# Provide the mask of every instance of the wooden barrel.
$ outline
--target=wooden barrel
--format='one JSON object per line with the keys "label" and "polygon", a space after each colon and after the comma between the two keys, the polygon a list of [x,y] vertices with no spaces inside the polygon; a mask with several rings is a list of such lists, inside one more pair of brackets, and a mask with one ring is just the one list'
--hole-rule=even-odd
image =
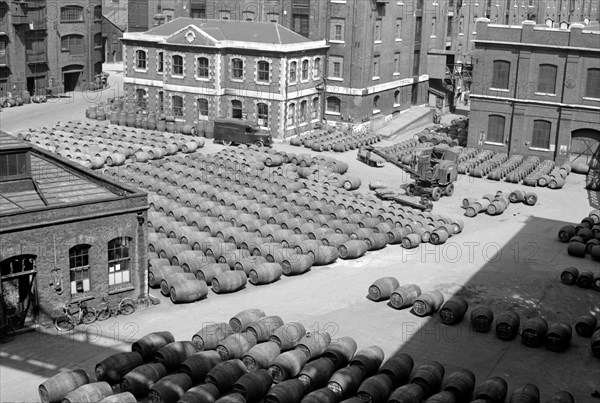
{"label": "wooden barrel", "polygon": [[360,385],[356,394],[358,401],[365,402],[380,402],[386,401],[392,391],[393,385],[392,381],[388,376],[381,374],[374,375],[364,380]]}
{"label": "wooden barrel", "polygon": [[69,393],[75,390],[81,386],[89,383],[89,378],[86,372],[81,369],[77,369],[77,370],[62,372],[55,375],[43,382],[38,388],[40,399],[42,403],[61,402],[64,397]]}
{"label": "wooden barrel", "polygon": [[250,349],[257,344],[256,336],[250,332],[246,331],[242,333],[236,333],[221,341],[216,348],[216,351],[220,354],[223,361],[242,357]]}
{"label": "wooden barrel", "polygon": [[396,227],[387,232],[388,239],[388,243],[391,244],[397,244],[402,242],[402,239],[408,235],[408,231],[404,228],[398,227]]}
{"label": "wooden barrel", "polygon": [[338,247],[339,256],[343,259],[355,259],[360,257],[364,255],[368,249],[368,244],[363,240],[349,240]]}
{"label": "wooden barrel", "polygon": [[547,321],[543,318],[539,317],[535,317],[529,319],[525,321],[524,325],[521,331],[521,339],[523,344],[527,346],[534,347],[541,345],[544,341],[548,329],[548,325]]}
{"label": "wooden barrel", "polygon": [[489,205],[487,209],[487,213],[490,215],[498,215],[504,212],[506,208],[506,204],[500,201],[494,201],[489,204]]}
{"label": "wooden barrel", "polygon": [[575,400],[571,393],[566,391],[558,391],[550,396],[545,402],[546,403],[575,403]]}
{"label": "wooden barrel", "polygon": [[567,349],[570,343],[572,336],[572,329],[571,325],[565,322],[559,322],[557,323],[553,323],[548,326],[545,343],[547,349],[554,351],[562,351]]}
{"label": "wooden barrel", "polygon": [[205,129],[205,136],[207,139],[211,139],[214,138],[214,122],[210,121],[206,121],[204,129]]}
{"label": "wooden barrel", "polygon": [[212,384],[216,385],[220,392],[222,394],[229,391],[240,377],[248,371],[240,359],[232,359],[218,364],[206,375],[205,381]]}
{"label": "wooden barrel", "polygon": [[[264,399],[264,403],[283,403],[300,402],[301,400],[305,403],[313,402],[313,400],[307,400],[308,396],[303,398],[306,392],[306,386],[298,379],[290,379],[276,384],[269,390]],[[329,403],[327,400],[314,400],[315,403]],[[337,401],[331,400],[332,403]]]}
{"label": "wooden barrel", "polygon": [[404,384],[408,381],[414,365],[414,362],[411,356],[405,353],[397,353],[386,361],[379,370],[379,373],[388,376],[392,381],[394,385],[400,385]]}
{"label": "wooden barrel", "polygon": [[274,263],[269,263],[265,262],[257,265],[249,271],[249,282],[254,285],[258,285],[269,284],[279,279],[283,273],[283,269],[281,264],[273,262]]}
{"label": "wooden barrel", "polygon": [[265,369],[259,369],[242,375],[233,386],[233,391],[243,396],[243,402],[250,402],[257,401],[263,397],[269,389],[273,381],[272,377],[269,371]]}
{"label": "wooden barrel", "polygon": [[132,370],[124,376],[121,382],[121,390],[130,392],[137,397],[142,397],[146,395],[154,383],[165,376],[166,376],[167,371],[163,364],[156,363],[142,365]]}
{"label": "wooden barrel", "polygon": [[206,282],[194,279],[190,280],[184,278],[184,281],[176,281],[171,284],[169,296],[173,303],[186,303],[198,301],[206,297],[208,293],[208,288]]}
{"label": "wooden barrel", "polygon": [[430,396],[440,389],[445,370],[442,364],[436,361],[432,361],[416,368],[410,380],[410,383],[419,385],[422,388],[425,398]]}
{"label": "wooden barrel", "polygon": [[266,258],[262,256],[246,256],[235,262],[234,267],[235,270],[242,270],[249,276],[252,269],[263,263],[267,262]]}
{"label": "wooden barrel", "polygon": [[525,204],[532,206],[536,204],[538,199],[536,193],[532,192],[527,192],[524,200]]}
{"label": "wooden barrel", "polygon": [[394,291],[399,288],[399,283],[397,279],[393,277],[384,277],[377,280],[369,287],[368,292],[368,298],[371,300],[376,302],[381,301],[388,300]]}
{"label": "wooden barrel", "polygon": [[565,243],[569,241],[572,237],[576,235],[576,230],[574,226],[572,225],[568,225],[560,228],[558,233],[558,237],[560,241]]}
{"label": "wooden barrel", "polygon": [[70,392],[63,398],[61,403],[95,403],[113,394],[110,384],[106,382],[95,382],[80,386],[76,389]]}
{"label": "wooden barrel", "polygon": [[430,292],[422,294],[417,298],[413,304],[412,313],[418,316],[423,317],[437,312],[444,302],[444,298],[443,294],[438,291],[430,291]]}
{"label": "wooden barrel", "polygon": [[229,272],[230,268],[228,264],[224,263],[211,263],[213,264],[208,264],[199,269],[196,273],[196,279],[204,281],[208,284],[212,284],[212,280],[218,275],[225,272]]}
{"label": "wooden barrel", "polygon": [[474,399],[482,399],[490,403],[502,403],[505,401],[507,393],[507,382],[503,378],[497,377],[492,377],[487,379],[476,388],[474,394]]}
{"label": "wooden barrel", "polygon": [[589,315],[584,315],[580,317],[576,320],[575,329],[579,336],[587,338],[591,337],[598,324],[596,317],[594,315],[588,314]]}
{"label": "wooden barrel", "polygon": [[249,371],[254,371],[263,368],[268,368],[268,365],[281,353],[281,349],[277,343],[270,341],[258,343],[242,355],[242,361]]}
{"label": "wooden barrel", "polygon": [[135,396],[130,392],[122,392],[109,396],[108,396],[103,399],[98,402],[100,403],[137,403],[137,400]]}
{"label": "wooden barrel", "polygon": [[561,282],[568,285],[572,285],[576,283],[579,275],[579,272],[577,268],[573,267],[568,267],[561,272],[560,276]]}
{"label": "wooden barrel", "polygon": [[109,166],[120,166],[124,164],[126,159],[126,157],[123,153],[117,152],[115,152],[106,157],[106,164]]}
{"label": "wooden barrel", "polygon": [[497,337],[501,339],[506,341],[511,340],[515,338],[519,330],[520,322],[520,317],[516,312],[508,310],[510,311],[505,311],[498,315],[495,326],[496,332]]}
{"label": "wooden barrel", "polygon": [[474,390],[476,378],[472,371],[465,369],[461,369],[454,372],[447,377],[443,383],[442,386],[443,391],[452,393],[458,401],[469,401]]}
{"label": "wooden barrel", "polygon": [[259,319],[266,316],[264,311],[260,309],[247,309],[238,313],[233,317],[229,320],[229,324],[232,330],[236,333],[244,331],[251,324],[255,322]]}
{"label": "wooden barrel", "polygon": [[358,388],[364,379],[365,378],[365,374],[360,366],[348,366],[337,371],[332,375],[328,382],[328,388],[332,390],[338,397],[338,401],[345,396],[351,396],[357,392]]}
{"label": "wooden barrel", "polygon": [[454,325],[460,322],[463,318],[467,311],[468,307],[468,303],[466,299],[462,297],[455,296],[446,301],[442,307],[439,312],[440,318],[443,323],[449,325]]}
{"label": "wooden barrel", "polygon": [[240,289],[244,288],[247,283],[247,278],[245,273],[241,271],[226,271],[217,274],[213,279],[211,283],[213,291],[218,294],[223,293],[227,293],[239,291]]}
{"label": "wooden barrel", "polygon": [[600,328],[597,328],[592,335],[591,338],[590,344],[592,352],[596,358],[600,358]]}
{"label": "wooden barrel", "polygon": [[519,189],[517,189],[509,194],[509,199],[511,203],[516,203],[524,201],[525,197],[525,192]]}
{"label": "wooden barrel", "polygon": [[539,390],[537,386],[532,384],[525,384],[515,389],[510,396],[509,403],[539,403],[540,399],[540,394]]}
{"label": "wooden barrel", "polygon": [[584,243],[576,242],[570,242],[567,249],[567,253],[571,256],[577,257],[581,257],[579,258],[585,257],[586,253],[586,246]]}
{"label": "wooden barrel", "polygon": [[215,385],[210,383],[207,383],[190,388],[179,400],[178,403],[195,403],[199,402],[208,403],[214,403],[218,398],[220,394],[218,387]]}
{"label": "wooden barrel", "polygon": [[414,384],[407,384],[393,391],[389,397],[386,403],[421,403],[424,397],[424,392],[421,386]]}
{"label": "wooden barrel", "polygon": [[215,351],[203,351],[194,354],[187,358],[179,367],[179,372],[184,373],[189,376],[193,383],[196,384],[203,382],[209,371],[222,361],[220,354]]}
{"label": "wooden barrel", "polygon": [[124,375],[133,369],[143,364],[142,356],[137,352],[124,352],[122,353],[116,353],[99,362],[95,367],[96,380],[101,381],[105,381],[111,383],[119,383]]}
{"label": "wooden barrel", "polygon": [[302,254],[288,256],[283,258],[280,263],[282,268],[282,273],[288,276],[295,275],[299,275],[304,273],[308,271],[312,266],[314,262],[313,258],[310,255]]}
{"label": "wooden barrel", "polygon": [[174,370],[191,355],[197,352],[195,344],[190,341],[175,341],[165,346],[156,352],[154,359],[155,362],[163,364],[168,371]]}
{"label": "wooden barrel", "polygon": [[188,273],[182,272],[184,273],[172,273],[165,275],[160,284],[161,292],[164,296],[169,296],[172,285],[179,282],[183,282],[196,280],[196,277],[194,273]]}
{"label": "wooden barrel", "polygon": [[402,239],[402,247],[406,249],[410,249],[415,248],[421,243],[421,236],[415,233],[411,233],[407,235]]}
{"label": "wooden barrel", "polygon": [[306,254],[313,259],[313,265],[317,266],[320,265],[325,265],[333,263],[337,259],[339,255],[337,247],[331,246],[327,246],[321,245],[313,250],[309,250]]}
{"label": "wooden barrel", "polygon": [[283,320],[278,316],[274,315],[272,316],[268,316],[261,318],[252,324],[247,327],[246,331],[253,333],[259,343],[267,341],[274,331],[284,325]]}
{"label": "wooden barrel", "polygon": [[316,331],[314,332],[310,332],[305,334],[295,347],[296,350],[299,350],[305,353],[308,359],[312,359],[321,355],[329,345],[331,342],[331,337],[328,332],[320,331]]}
{"label": "wooden barrel", "polygon": [[199,351],[215,349],[220,342],[235,332],[228,323],[222,322],[224,323],[213,323],[205,326],[192,337],[192,341],[196,346]]}
{"label": "wooden barrel", "polygon": [[296,349],[284,352],[277,356],[270,364],[268,369],[272,376],[274,382],[278,383],[297,376],[308,360],[308,356],[301,350]]}
{"label": "wooden barrel", "polygon": [[371,376],[376,374],[382,363],[384,358],[384,354],[383,350],[379,347],[374,345],[360,350],[354,356],[350,361],[349,366],[354,366],[352,365],[358,366],[362,369],[366,376]]}
{"label": "wooden barrel", "polygon": [[159,332],[150,333],[139,339],[132,344],[132,351],[140,354],[145,362],[151,360],[156,352],[167,345],[175,341],[173,334],[168,331],[163,331]]}
{"label": "wooden barrel", "polygon": [[421,291],[420,287],[415,284],[409,284],[398,287],[390,296],[390,300],[389,305],[396,309],[402,309],[413,305],[417,298],[421,295]]}
{"label": "wooden barrel", "polygon": [[330,358],[319,358],[308,363],[304,366],[298,376],[298,379],[304,384],[307,391],[312,391],[326,386],[328,380],[338,367]]}
{"label": "wooden barrel", "polygon": [[588,271],[584,271],[580,272],[577,278],[577,283],[576,281],[577,286],[581,288],[588,289],[592,287],[594,276],[592,272]]}
{"label": "wooden barrel", "polygon": [[148,282],[149,286],[154,287],[154,288],[159,286],[163,279],[170,275],[178,273],[184,273],[183,267],[177,266],[153,266],[149,271],[148,278]]}
{"label": "wooden barrel", "polygon": [[492,324],[494,317],[493,312],[488,307],[482,306],[478,306],[472,310],[471,315],[471,322],[472,326],[476,331],[481,332],[487,332],[490,328]]}
{"label": "wooden barrel", "polygon": [[306,334],[306,330],[304,326],[300,323],[296,322],[289,322],[275,330],[268,340],[274,342],[279,345],[281,351],[286,351],[291,349],[298,344],[298,343]]}
{"label": "wooden barrel", "polygon": [[148,402],[157,403],[177,402],[181,396],[183,396],[186,391],[191,388],[193,384],[191,379],[186,373],[179,373],[166,376],[153,385],[148,394]]}

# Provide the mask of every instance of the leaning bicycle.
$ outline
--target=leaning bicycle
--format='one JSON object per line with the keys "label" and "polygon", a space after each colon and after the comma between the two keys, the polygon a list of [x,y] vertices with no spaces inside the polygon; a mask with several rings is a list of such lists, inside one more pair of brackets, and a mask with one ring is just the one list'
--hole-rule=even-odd
{"label": "leaning bicycle", "polygon": [[88,307],[86,301],[81,301],[77,302],[67,302],[63,307],[63,315],[59,316],[55,321],[55,327],[60,331],[69,331],[79,324],[90,324],[96,321],[96,310],[92,307]]}
{"label": "leaning bicycle", "polygon": [[111,300],[107,297],[103,297],[99,307],[96,309],[97,313],[97,320],[102,321],[106,320],[112,316],[123,315],[129,315],[135,311],[135,303],[133,299],[127,297],[120,300]]}

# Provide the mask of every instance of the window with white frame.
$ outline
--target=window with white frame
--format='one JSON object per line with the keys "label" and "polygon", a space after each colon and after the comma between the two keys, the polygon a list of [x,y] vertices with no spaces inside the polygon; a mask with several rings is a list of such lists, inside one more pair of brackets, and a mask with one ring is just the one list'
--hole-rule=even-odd
{"label": "window with white frame", "polygon": [[373,113],[378,113],[380,112],[379,107],[379,102],[380,98],[379,96],[375,96],[373,100]]}
{"label": "window with white frame", "polygon": [[204,120],[208,119],[209,111],[209,104],[207,99],[203,98],[199,98],[198,101],[198,117],[200,120]]}
{"label": "window with white frame", "polygon": [[288,106],[287,126],[294,126],[295,124],[295,103],[291,103]]}
{"label": "window with white frame", "polygon": [[291,83],[292,83],[296,82],[297,78],[297,63],[294,61],[293,60],[290,64],[290,68],[289,79]]}
{"label": "window with white frame", "polygon": [[330,67],[329,71],[330,73],[330,77],[335,78],[342,78],[343,70],[343,57],[337,56],[332,56],[328,59],[330,59]]}
{"label": "window with white frame", "polygon": [[108,263],[109,287],[130,283],[130,262],[129,249],[131,242],[131,238],[125,237],[112,239],[108,244]]}
{"label": "window with white frame", "polygon": [[157,71],[159,73],[163,73],[164,65],[164,53],[162,52],[158,52],[158,56]]}
{"label": "window with white frame", "polygon": [[258,61],[257,66],[257,80],[261,82],[269,82],[270,76],[270,63],[266,61]]}
{"label": "window with white frame", "polygon": [[381,42],[381,37],[382,39],[381,32],[381,28],[382,20],[380,19],[376,19],[375,23],[374,32],[374,41],[377,42]]}
{"label": "window with white frame", "polygon": [[179,55],[173,55],[172,58],[172,75],[174,75],[183,76],[184,70],[183,60],[183,56]]}
{"label": "window with white frame", "polygon": [[373,58],[373,78],[379,78],[380,66],[380,57],[379,55],[375,55]]}
{"label": "window with white frame", "polygon": [[302,100],[300,104],[300,109],[298,119],[299,123],[304,123],[306,122],[308,117],[307,115],[308,109],[307,111],[307,106],[308,104],[306,100]]}
{"label": "window with white frame", "polygon": [[147,67],[147,56],[146,51],[142,50],[137,50],[136,53],[136,59],[135,63],[136,69],[140,69],[145,70]]}
{"label": "window with white frame", "polygon": [[256,107],[257,107],[257,115],[258,125],[262,127],[268,127],[269,112],[269,108],[268,104],[264,103],[258,103]]}
{"label": "window with white frame", "polygon": [[400,91],[398,90],[394,92],[394,106],[399,106],[400,104]]}
{"label": "window with white frame", "polygon": [[400,53],[398,52],[397,51],[394,55],[394,74],[396,74],[400,72]]}
{"label": "window with white frame", "polygon": [[198,57],[197,60],[197,77],[200,78],[208,79],[209,77],[209,59],[205,57]]}
{"label": "window with white frame", "polygon": [[395,38],[397,39],[401,39],[402,37],[402,18],[397,18],[396,21],[395,34]]}
{"label": "window with white frame", "polygon": [[231,117],[234,118],[241,119],[243,115],[243,106],[241,101],[239,100],[232,100],[231,103]]}
{"label": "window with white frame", "polygon": [[321,59],[322,58],[318,57],[314,59],[313,64],[313,79],[316,79],[320,77],[321,75]]}
{"label": "window with white frame", "polygon": [[344,36],[345,20],[342,18],[331,18],[331,24],[330,22],[331,29],[330,36],[330,40],[339,42],[343,42],[344,40]]}
{"label": "window with white frame", "polygon": [[76,245],[69,250],[70,283],[71,287],[71,294],[72,296],[86,292],[91,290],[90,279],[90,274],[89,255],[90,245],[81,244],[83,245]]}
{"label": "window with white frame", "polygon": [[314,120],[318,118],[319,106],[319,99],[320,98],[316,97],[312,100],[311,119]]}
{"label": "window with white frame", "polygon": [[328,113],[339,114],[341,113],[341,101],[338,97],[331,96],[327,98],[326,103],[326,110]]}
{"label": "window with white frame", "polygon": [[551,122],[543,120],[535,120],[533,125],[533,129],[531,145],[532,148],[546,149],[550,149],[551,126]]}
{"label": "window with white frame", "polygon": [[176,95],[172,97],[173,114],[174,116],[179,117],[183,116],[183,98],[180,96]]}
{"label": "window with white frame", "polygon": [[232,78],[235,79],[243,79],[244,64],[243,60],[239,58],[235,58],[231,60],[232,66]]}
{"label": "window with white frame", "polygon": [[302,63],[302,73],[301,79],[304,80],[308,80],[309,78],[309,61],[307,60],[303,60]]}

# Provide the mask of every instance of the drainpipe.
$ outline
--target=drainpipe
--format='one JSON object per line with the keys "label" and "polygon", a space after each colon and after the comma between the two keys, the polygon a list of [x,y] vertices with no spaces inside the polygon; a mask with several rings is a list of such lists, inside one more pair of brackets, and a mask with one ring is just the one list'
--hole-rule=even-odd
{"label": "drainpipe", "polygon": [[[519,68],[522,48],[519,48],[519,51],[517,55],[516,69],[516,73],[514,82],[513,99],[511,102],[511,116],[510,123],[509,136],[507,146],[507,154],[511,157],[511,153],[513,130],[514,123],[515,105],[517,97],[517,86],[519,75]],[[523,40],[523,28],[521,28],[521,44]]]}

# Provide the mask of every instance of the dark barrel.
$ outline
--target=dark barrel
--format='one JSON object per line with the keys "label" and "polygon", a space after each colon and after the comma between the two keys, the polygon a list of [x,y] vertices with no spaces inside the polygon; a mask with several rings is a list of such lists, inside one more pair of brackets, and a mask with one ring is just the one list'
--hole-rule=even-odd
{"label": "dark barrel", "polygon": [[506,381],[502,378],[498,377],[492,377],[487,379],[482,383],[478,385],[474,393],[474,399],[482,399],[490,403],[504,403],[506,398],[508,385]]}
{"label": "dark barrel", "polygon": [[[339,402],[337,395],[330,389],[327,387],[325,387],[314,391],[306,395],[301,401],[301,403],[335,403]],[[266,400],[265,403],[269,403]]]}
{"label": "dark barrel", "polygon": [[222,323],[212,323],[204,326],[192,337],[192,341],[196,346],[199,351],[215,349],[218,344],[227,337],[233,334],[234,332],[230,325],[224,322]]}
{"label": "dark barrel", "polygon": [[189,357],[197,351],[196,347],[192,341],[179,341],[170,343],[158,351],[155,356],[155,362],[162,363],[169,372],[175,369]]}
{"label": "dark barrel", "polygon": [[128,391],[132,393],[137,397],[142,397],[146,395],[150,389],[156,382],[167,374],[167,371],[163,364],[156,363],[149,364],[145,364],[134,369],[125,375],[121,383],[121,391]]}
{"label": "dark barrel", "polygon": [[453,394],[450,392],[446,391],[442,391],[433,395],[426,400],[425,403],[457,403],[458,401],[457,397]]}
{"label": "dark barrel", "polygon": [[379,301],[388,300],[393,292],[399,287],[399,283],[397,279],[393,277],[385,277],[377,280],[369,287],[368,292],[368,297],[370,300],[378,302]]}
{"label": "dark barrel", "polygon": [[312,391],[326,386],[328,380],[337,368],[333,361],[328,358],[320,358],[307,363],[302,369],[297,378],[305,384],[307,391]]}
{"label": "dark barrel", "polygon": [[533,347],[537,347],[543,343],[548,329],[548,323],[544,318],[536,317],[526,320],[521,331],[521,335],[522,343],[528,346]]}
{"label": "dark barrel", "polygon": [[148,334],[138,340],[132,344],[132,351],[137,352],[141,355],[144,361],[148,361],[152,359],[155,353],[166,345],[175,341],[174,337],[172,333],[168,331],[163,331],[161,332],[156,332]]}
{"label": "dark barrel", "polygon": [[462,297],[457,297],[455,296],[446,301],[440,310],[439,313],[441,320],[444,324],[451,325],[459,323],[463,318],[467,311],[468,307],[468,303],[466,299]]}
{"label": "dark barrel", "polygon": [[360,366],[353,365],[341,369],[335,372],[328,381],[328,388],[332,390],[337,395],[339,399],[351,396],[355,394],[365,377],[365,374]]}
{"label": "dark barrel", "polygon": [[334,365],[336,370],[340,369],[348,364],[354,355],[357,349],[357,345],[355,340],[350,337],[340,337],[337,341],[330,343],[323,353],[322,356],[332,361]]}
{"label": "dark barrel", "polygon": [[370,346],[357,352],[355,356],[352,359],[349,364],[351,366],[359,366],[363,371],[367,377],[376,374],[383,361],[384,357],[384,352],[380,347],[376,346]]}
{"label": "dark barrel", "polygon": [[409,284],[407,285],[401,286],[394,290],[390,297],[389,305],[396,309],[402,309],[413,305],[416,299],[421,295],[421,291],[420,287],[415,284]]}
{"label": "dark barrel", "polygon": [[540,392],[537,386],[532,384],[525,384],[515,389],[512,393],[509,399],[509,403],[539,403],[540,399]]}
{"label": "dark barrel", "polygon": [[389,396],[393,388],[393,382],[389,377],[383,374],[377,374],[365,379],[358,388],[357,395],[363,402],[384,402]]}
{"label": "dark barrel", "polygon": [[567,285],[571,285],[575,284],[579,275],[579,272],[577,268],[573,267],[566,267],[561,273],[560,277],[562,282]]}
{"label": "dark barrel", "polygon": [[215,351],[203,351],[192,355],[185,360],[179,367],[179,371],[188,375],[194,384],[198,384],[204,380],[209,371],[222,361],[220,354]]}
{"label": "dark barrel", "polygon": [[445,370],[442,364],[436,361],[432,361],[416,368],[409,383],[418,384],[422,388],[425,398],[430,396],[440,389]]}
{"label": "dark barrel", "polygon": [[206,376],[205,381],[216,385],[220,392],[220,393],[224,393],[230,390],[238,379],[247,372],[247,370],[242,361],[238,359],[233,359],[217,364]]}
{"label": "dark barrel", "polygon": [[86,372],[81,369],[77,369],[77,370],[62,372],[55,375],[43,382],[38,388],[40,399],[42,403],[60,402],[68,393],[80,387],[81,386],[89,383],[89,378]]}
{"label": "dark barrel", "polygon": [[409,384],[402,386],[393,391],[388,399],[387,403],[421,403],[424,397],[424,392],[421,386],[417,384]]}
{"label": "dark barrel", "polygon": [[254,346],[243,355],[241,359],[250,372],[255,370],[268,367],[269,363],[273,361],[281,352],[279,345],[271,341],[260,343]]}
{"label": "dark barrel", "polygon": [[481,332],[487,332],[490,328],[492,324],[494,317],[492,310],[490,308],[483,306],[478,306],[472,310],[471,315],[471,320],[472,326],[476,331]]}
{"label": "dark barrel", "polygon": [[438,311],[444,301],[444,297],[442,293],[438,291],[431,291],[420,295],[415,301],[411,312],[418,316],[422,317],[430,315]]}
{"label": "dark barrel", "polygon": [[447,377],[443,383],[442,389],[455,395],[458,401],[469,401],[475,386],[476,378],[472,371],[465,369],[461,369],[454,372]]}
{"label": "dark barrel", "polygon": [[573,396],[570,392],[566,391],[558,391],[549,397],[545,402],[546,403],[575,403],[575,400]]}
{"label": "dark barrel", "polygon": [[511,340],[515,338],[519,330],[520,322],[520,317],[516,312],[512,311],[505,311],[498,315],[496,322],[496,333],[497,337],[503,340],[507,341]]}
{"label": "dark barrel", "polygon": [[110,383],[117,383],[121,381],[123,375],[124,375],[133,369],[143,364],[142,356],[137,352],[125,352],[123,353],[117,353],[110,356],[98,363],[95,367],[96,379],[99,381],[106,381]]}
{"label": "dark barrel", "polygon": [[562,351],[567,349],[570,343],[572,336],[572,329],[571,325],[565,322],[559,322],[548,325],[548,331],[547,331],[545,344],[547,349],[554,351]]}
{"label": "dark barrel", "polygon": [[176,403],[193,384],[189,376],[182,373],[166,376],[153,385],[148,394],[148,401],[154,403]]}
{"label": "dark barrel", "polygon": [[591,315],[584,315],[580,317],[576,320],[575,329],[578,335],[588,338],[592,336],[594,330],[597,326],[597,320],[595,316],[590,314]]}
{"label": "dark barrel", "polygon": [[414,362],[411,356],[405,353],[398,353],[387,360],[379,369],[379,373],[388,376],[392,381],[394,386],[396,387],[405,383],[408,381],[414,365]]}
{"label": "dark barrel", "polygon": [[207,383],[190,388],[187,390],[185,394],[179,399],[178,403],[196,403],[200,402],[205,403],[214,403],[218,398],[220,394],[219,390],[216,385],[210,383]]}
{"label": "dark barrel", "polygon": [[300,323],[296,322],[289,322],[274,331],[274,333],[269,337],[269,341],[273,341],[279,345],[282,352],[292,349],[305,335],[306,333],[305,327]]}
{"label": "dark barrel", "polygon": [[305,385],[298,379],[290,379],[277,384],[270,389],[264,398],[264,403],[287,403],[300,402],[305,393]]}
{"label": "dark barrel", "polygon": [[246,373],[239,378],[233,386],[233,391],[243,396],[247,402],[252,402],[257,401],[264,396],[269,389],[273,381],[273,379],[269,371],[265,369],[259,369],[254,371]]}
{"label": "dark barrel", "polygon": [[296,349],[279,354],[270,364],[268,369],[272,376],[275,383],[278,383],[290,378],[296,377],[300,372],[308,360],[308,356],[303,351]]}
{"label": "dark barrel", "polygon": [[593,273],[590,271],[583,271],[581,272],[580,272],[578,277],[576,283],[578,287],[587,289],[592,288],[592,285],[594,277]]}

